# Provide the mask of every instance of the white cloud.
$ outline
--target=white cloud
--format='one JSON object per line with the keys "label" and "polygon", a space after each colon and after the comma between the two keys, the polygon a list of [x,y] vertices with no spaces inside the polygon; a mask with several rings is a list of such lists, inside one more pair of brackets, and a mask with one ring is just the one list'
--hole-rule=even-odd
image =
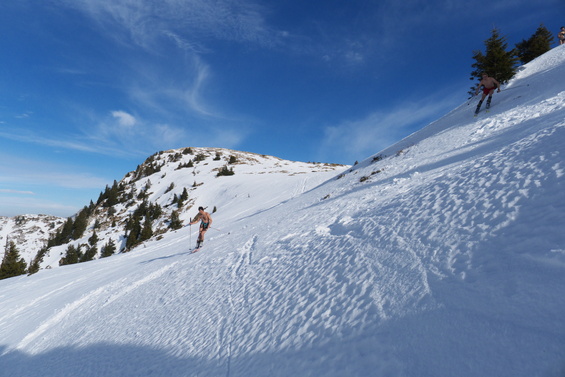
{"label": "white cloud", "polygon": [[25,195],[35,195],[35,193],[31,191],[25,191],[9,189],[0,189],[0,193],[16,194]]}
{"label": "white cloud", "polygon": [[113,117],[118,119],[118,122],[120,126],[124,127],[129,128],[133,127],[136,123],[136,118],[130,114],[127,113],[123,111],[113,111],[112,114]]}
{"label": "white cloud", "polygon": [[197,73],[193,81],[193,85],[189,88],[185,90],[185,94],[184,98],[191,109],[195,111],[199,114],[208,116],[212,116],[216,117],[217,115],[213,114],[202,102],[201,98],[201,94],[202,88],[209,76],[209,70],[207,65],[203,64],[197,64]]}
{"label": "white cloud", "polygon": [[25,119],[30,117],[32,113],[33,112],[25,112],[27,113],[20,114],[15,116],[15,118],[20,119]]}

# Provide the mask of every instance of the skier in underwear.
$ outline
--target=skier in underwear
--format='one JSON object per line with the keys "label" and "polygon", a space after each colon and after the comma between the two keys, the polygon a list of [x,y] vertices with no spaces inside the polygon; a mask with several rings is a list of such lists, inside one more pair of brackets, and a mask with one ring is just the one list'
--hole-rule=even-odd
{"label": "skier in underwear", "polygon": [[487,73],[483,73],[482,78],[477,87],[475,95],[478,95],[480,90],[481,86],[483,87],[483,93],[481,99],[478,104],[475,111],[475,115],[477,115],[484,100],[487,95],[488,95],[486,106],[487,111],[490,107],[490,105],[494,91],[497,89],[497,92],[500,92],[500,84],[495,78],[489,77]]}
{"label": "skier in underwear", "polygon": [[188,224],[190,225],[194,224],[201,220],[199,231],[199,235],[197,241],[196,249],[199,249],[202,245],[204,241],[204,236],[206,232],[212,223],[212,218],[210,214],[204,211],[204,207],[198,207],[198,213],[195,217],[193,221]]}

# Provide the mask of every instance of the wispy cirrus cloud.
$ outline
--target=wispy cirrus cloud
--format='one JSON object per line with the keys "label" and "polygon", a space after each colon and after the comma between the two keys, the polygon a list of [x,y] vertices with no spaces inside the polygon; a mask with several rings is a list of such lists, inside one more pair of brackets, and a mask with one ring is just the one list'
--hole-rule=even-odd
{"label": "wispy cirrus cloud", "polygon": [[40,134],[39,133],[25,130],[0,130],[0,138],[26,143],[74,150],[88,152],[93,152],[100,151],[97,147],[81,141],[79,140],[74,140],[71,138],[63,139],[58,136],[51,137]]}
{"label": "wispy cirrus cloud", "polygon": [[[331,155],[333,150],[339,150],[341,154],[351,160],[363,159],[382,150],[435,120],[437,114],[445,113],[459,104],[457,99],[448,96],[444,92],[440,94],[432,95],[423,99],[415,100],[407,100],[398,104],[392,109],[377,110],[360,119],[344,121],[340,123],[326,127],[324,131],[324,136],[320,144],[319,153],[325,160]],[[438,102],[433,98],[445,98]]]}
{"label": "wispy cirrus cloud", "polygon": [[[65,134],[30,130],[7,127],[0,128],[0,138],[43,147],[117,157],[144,157],[157,151],[167,149],[184,147],[190,145],[220,145],[228,148],[237,145],[249,130],[242,126],[210,126],[193,129],[163,122],[151,122],[122,110],[113,110],[98,118],[89,118],[88,122],[74,130]],[[4,160],[4,167],[11,165]]]}
{"label": "wispy cirrus cloud", "polygon": [[272,29],[265,20],[269,10],[255,1],[227,0],[212,1],[202,0],[164,0],[160,1],[146,0],[131,1],[119,0],[55,0],[55,4],[82,14],[95,32],[96,36],[104,39],[106,48],[111,48],[114,53],[109,61],[103,61],[104,69],[82,58],[77,63],[77,68],[67,64],[56,72],[77,76],[75,72],[83,72],[83,65],[89,67],[94,71],[80,80],[100,80],[92,85],[106,85],[125,95],[132,108],[161,124],[166,123],[172,128],[178,119],[183,119],[185,126],[193,119],[217,120],[233,118],[218,107],[209,90],[214,76],[211,65],[204,57],[213,51],[216,42],[225,42],[263,47],[275,46],[280,43],[281,33]]}
{"label": "wispy cirrus cloud", "polygon": [[174,39],[179,46],[188,50],[198,51],[202,40],[213,38],[244,43],[252,43],[267,45],[275,43],[277,36],[267,25],[264,14],[266,10],[256,2],[235,0],[221,0],[217,1],[197,0],[162,0],[158,2],[147,0],[130,1],[116,0],[88,0],[84,1],[60,0],[59,2],[80,11],[101,25],[101,30],[106,32],[114,38],[122,38],[126,37],[138,45],[150,49],[155,48],[157,43],[163,36]]}
{"label": "wispy cirrus cloud", "polygon": [[176,116],[192,117],[212,119],[223,119],[227,116],[215,107],[212,102],[205,94],[211,75],[211,67],[196,55],[189,58],[182,58],[183,69],[179,70],[175,75],[171,75],[167,72],[163,72],[163,68],[154,67],[146,62],[142,64],[135,62],[131,63],[135,67],[136,75],[127,78],[123,90],[135,106],[154,112],[165,119],[170,119]]}
{"label": "wispy cirrus cloud", "polygon": [[10,189],[0,189],[0,193],[9,194],[29,195],[34,195],[36,194],[32,191],[26,191]]}
{"label": "wispy cirrus cloud", "polygon": [[8,154],[0,154],[0,158],[3,162],[0,166],[0,192],[6,194],[36,195],[33,190],[23,189],[20,187],[45,186],[74,189],[94,188],[104,187],[108,180],[82,171],[78,168],[51,162]]}

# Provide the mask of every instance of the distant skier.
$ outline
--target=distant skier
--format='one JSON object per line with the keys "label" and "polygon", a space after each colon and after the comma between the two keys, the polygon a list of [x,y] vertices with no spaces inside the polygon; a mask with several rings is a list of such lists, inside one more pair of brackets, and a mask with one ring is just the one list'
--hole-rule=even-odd
{"label": "distant skier", "polygon": [[558,34],[559,44],[561,45],[565,44],[565,26],[562,26],[559,33]]}
{"label": "distant skier", "polygon": [[204,241],[204,236],[206,232],[212,223],[212,218],[210,214],[204,211],[204,207],[198,207],[198,213],[195,217],[193,221],[188,224],[190,225],[194,224],[201,220],[199,231],[199,235],[197,241],[196,249],[199,249],[202,245]]}
{"label": "distant skier", "polygon": [[475,111],[475,115],[478,113],[486,96],[488,95],[488,97],[486,105],[486,109],[489,109],[494,91],[497,89],[497,92],[500,92],[500,84],[495,78],[489,77],[487,73],[482,73],[482,79],[478,84],[477,89],[475,95],[478,95],[480,90],[481,86],[483,87],[483,93],[481,99],[478,104]]}

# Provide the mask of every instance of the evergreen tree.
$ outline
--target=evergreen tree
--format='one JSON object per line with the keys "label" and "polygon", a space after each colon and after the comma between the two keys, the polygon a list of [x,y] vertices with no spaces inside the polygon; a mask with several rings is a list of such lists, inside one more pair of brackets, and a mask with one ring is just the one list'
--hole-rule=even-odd
{"label": "evergreen tree", "polygon": [[147,189],[145,188],[141,190],[140,191],[137,196],[137,199],[144,201],[147,200],[148,194]]}
{"label": "evergreen tree", "polygon": [[25,274],[27,266],[26,262],[21,257],[17,248],[14,242],[10,241],[7,245],[5,251],[4,257],[0,266],[0,279],[4,279]]}
{"label": "evergreen tree", "polygon": [[151,203],[148,208],[147,215],[150,217],[151,221],[157,220],[162,214],[162,208],[159,204],[155,203]]}
{"label": "evergreen tree", "polygon": [[93,233],[91,237],[89,237],[88,241],[91,246],[95,246],[99,239],[96,233],[96,231],[93,231]]}
{"label": "evergreen tree", "polygon": [[89,245],[91,246],[87,246],[85,253],[82,255],[81,256],[79,260],[80,263],[89,261],[93,260],[98,251],[96,245]]}
{"label": "evergreen tree", "polygon": [[181,195],[181,199],[182,201],[186,201],[188,199],[189,195],[187,189],[185,188],[187,187],[183,188],[183,191]]}
{"label": "evergreen tree", "polygon": [[47,245],[39,250],[33,260],[30,264],[28,268],[28,274],[33,274],[39,271],[41,263],[43,262],[43,259],[48,250]]}
{"label": "evergreen tree", "polygon": [[140,234],[139,241],[140,242],[142,242],[149,239],[153,236],[152,224],[151,220],[148,215],[147,217],[146,215],[143,227]]}
{"label": "evergreen tree", "polygon": [[72,218],[68,217],[59,234],[59,235],[58,239],[60,243],[57,244],[60,245],[68,241],[72,238],[72,234],[74,226],[74,222]]}
{"label": "evergreen tree", "polygon": [[536,31],[528,40],[524,40],[516,45],[517,54],[523,64],[525,64],[531,61],[540,56],[551,49],[551,45],[554,39],[552,33],[546,28],[541,24]]}
{"label": "evergreen tree", "polygon": [[106,184],[106,189],[103,194],[102,193],[99,199],[98,197],[98,204],[103,201],[105,200],[104,205],[102,205],[106,208],[111,207],[119,203],[119,200],[120,188],[117,181],[115,179],[114,182],[110,188]]}
{"label": "evergreen tree", "polygon": [[126,237],[127,237],[126,242],[126,248],[129,249],[136,245],[139,241],[138,240],[142,230],[140,222],[140,216],[131,216],[126,225],[126,230],[129,230],[129,232]]}
{"label": "evergreen tree", "polygon": [[119,203],[119,192],[120,190],[118,184],[116,180],[115,179],[111,188],[106,187],[106,202],[104,203],[104,207],[111,207]]}
{"label": "evergreen tree", "polygon": [[73,224],[73,229],[71,235],[72,239],[76,240],[82,237],[87,226],[90,213],[89,209],[85,206],[77,215]]}
{"label": "evergreen tree", "polygon": [[[485,55],[480,51],[474,51],[473,58],[476,62],[471,65],[474,69],[471,73],[470,80],[474,81],[481,78],[483,72],[486,72],[489,76],[493,77],[502,84],[508,82],[516,72],[516,66],[518,62],[515,50],[507,51],[507,47],[506,38],[501,36],[496,28],[492,30],[492,36],[484,42],[486,49]],[[473,95],[476,89],[474,85],[469,93]]]}
{"label": "evergreen tree", "polygon": [[49,239],[47,243],[47,248],[62,245],[68,242],[73,239],[77,239],[81,238],[83,234],[86,229],[89,217],[92,212],[90,208],[85,206],[77,215],[74,220],[70,216],[66,221],[62,227],[56,232],[54,236]]}
{"label": "evergreen tree", "polygon": [[138,206],[133,213],[133,216],[136,217],[140,218],[143,217],[147,213],[149,204],[147,200],[143,200]]}
{"label": "evergreen tree", "polygon": [[178,207],[180,208],[189,197],[188,190],[187,192],[186,186],[183,190],[178,202]]}
{"label": "evergreen tree", "polygon": [[171,182],[171,183],[167,189],[166,189],[165,193],[167,193],[173,190],[175,186],[174,182]]}
{"label": "evergreen tree", "polygon": [[171,219],[170,221],[169,228],[175,230],[182,228],[182,221],[180,220],[178,211],[173,211],[171,215]]}
{"label": "evergreen tree", "polygon": [[113,240],[111,239],[102,247],[101,252],[101,258],[108,257],[112,255],[116,252],[116,246]]}
{"label": "evergreen tree", "polygon": [[59,265],[66,265],[78,263],[80,254],[79,250],[74,246],[69,244],[66,250],[66,254],[65,257],[60,260]]}
{"label": "evergreen tree", "polygon": [[218,172],[217,174],[218,178],[220,176],[230,176],[235,174],[233,170],[233,168],[228,168],[227,166],[223,166]]}
{"label": "evergreen tree", "polygon": [[[97,204],[101,204],[104,201],[103,207],[107,208],[113,206],[119,202],[120,187],[115,179],[111,188],[106,185],[105,192],[101,193],[97,201]],[[138,168],[139,170],[139,165]]]}
{"label": "evergreen tree", "polygon": [[108,210],[108,215],[109,217],[113,217],[116,213],[117,212],[115,208],[116,207],[110,207]]}

